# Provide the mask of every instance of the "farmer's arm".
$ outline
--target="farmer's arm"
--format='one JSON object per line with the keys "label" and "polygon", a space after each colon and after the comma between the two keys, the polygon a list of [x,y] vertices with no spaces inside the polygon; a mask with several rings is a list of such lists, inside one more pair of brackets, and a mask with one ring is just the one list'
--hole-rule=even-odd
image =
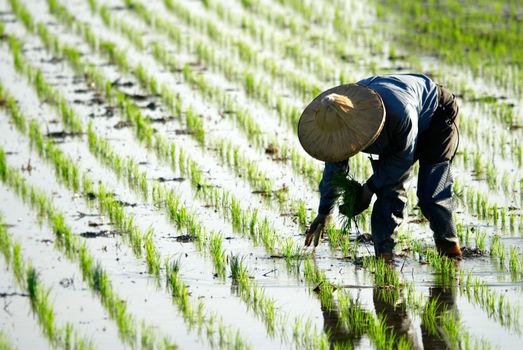
{"label": "farmer's arm", "polygon": [[335,163],[325,163],[325,166],[322,179],[319,185],[320,194],[321,194],[319,207],[318,212],[320,214],[328,215],[332,213],[336,200],[339,194],[337,190],[330,185],[331,180],[338,174],[345,174],[348,170],[348,160]]}
{"label": "farmer's arm", "polygon": [[402,118],[393,126],[391,138],[393,138],[392,151],[378,161],[373,174],[367,181],[367,185],[372,192],[379,193],[385,187],[389,187],[405,181],[408,177],[413,163],[418,131],[418,127],[417,122],[418,118],[415,110],[411,109],[406,111],[408,117]]}

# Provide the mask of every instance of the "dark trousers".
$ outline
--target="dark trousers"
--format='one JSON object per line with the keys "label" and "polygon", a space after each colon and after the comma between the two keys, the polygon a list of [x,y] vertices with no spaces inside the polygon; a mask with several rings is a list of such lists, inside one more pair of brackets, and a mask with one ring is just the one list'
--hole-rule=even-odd
{"label": "dark trousers", "polygon": [[[459,136],[458,127],[458,116],[459,108],[454,95],[446,89],[438,85],[438,106],[433,114],[429,128],[419,135],[415,158],[420,164],[417,193],[419,206],[423,214],[429,221],[436,243],[458,242],[455,225],[453,220],[454,200],[452,188],[453,182],[451,171],[451,162],[456,151]],[[399,179],[398,184],[382,191],[375,202],[371,218],[372,232],[376,253],[392,252],[395,244],[395,237],[397,228],[403,219],[404,209],[407,199],[404,183],[408,178]],[[380,162],[373,161],[373,168]]]}
{"label": "dark trousers", "polygon": [[453,179],[451,169],[451,163],[456,152],[459,140],[458,121],[459,106],[456,101],[455,95],[442,86],[438,85],[438,106],[432,118],[429,128],[423,133],[419,137],[416,155],[420,165],[418,179],[417,195],[419,200],[418,204],[423,214],[429,221],[436,243],[443,243],[458,242],[455,225],[453,219],[453,212],[455,206],[453,192]]}

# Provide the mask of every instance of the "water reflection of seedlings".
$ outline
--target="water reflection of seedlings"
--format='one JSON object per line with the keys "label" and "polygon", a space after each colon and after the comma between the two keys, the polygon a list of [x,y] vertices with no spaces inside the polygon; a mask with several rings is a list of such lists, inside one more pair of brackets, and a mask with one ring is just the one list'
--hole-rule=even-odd
{"label": "water reflection of seedlings", "polygon": [[522,261],[520,258],[520,252],[518,248],[516,247],[511,247],[509,253],[510,257],[509,260],[509,268],[512,274],[516,274],[519,273],[523,270],[523,266]]}
{"label": "water reflection of seedlings", "polygon": [[189,297],[189,293],[186,286],[180,278],[178,273],[180,266],[180,260],[174,260],[171,262],[166,261],[165,265],[166,271],[166,277],[167,285],[169,288],[175,301],[181,310],[183,314],[185,319],[190,319],[193,311],[191,303]]}
{"label": "water reflection of seedlings", "polygon": [[484,252],[486,251],[486,233],[482,231],[478,230],[476,230],[475,235],[475,240],[476,248]]}
{"label": "water reflection of seedlings", "polygon": [[466,295],[469,301],[479,305],[486,311],[489,317],[500,322],[501,325],[514,330],[520,332],[519,327],[520,310],[519,305],[512,305],[510,302],[506,301],[503,294],[496,294],[487,284],[476,277],[472,277],[471,272],[465,273],[462,271],[459,278],[462,293]]}
{"label": "water reflection of seedlings", "polygon": [[498,257],[500,266],[504,266],[505,260],[505,250],[503,245],[501,244],[499,235],[493,235],[490,250],[490,256],[493,257]]}

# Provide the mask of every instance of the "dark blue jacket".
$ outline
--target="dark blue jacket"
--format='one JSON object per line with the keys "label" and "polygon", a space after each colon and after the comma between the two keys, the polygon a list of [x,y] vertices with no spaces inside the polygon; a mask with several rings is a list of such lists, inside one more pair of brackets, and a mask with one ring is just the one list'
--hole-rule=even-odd
{"label": "dark blue jacket", "polygon": [[[377,92],[381,97],[385,106],[386,116],[384,128],[374,143],[361,151],[379,156],[380,161],[372,176],[367,181],[368,187],[375,193],[380,191],[384,186],[393,185],[406,178],[414,161],[414,155],[419,134],[426,130],[430,123],[432,115],[438,105],[437,85],[426,76],[419,74],[396,74],[398,75],[374,76],[360,81],[356,84],[367,86]],[[331,214],[337,197],[335,190],[330,186],[330,182],[336,171],[347,171],[348,160],[335,163],[326,163],[320,185],[321,198],[318,212],[324,214]]]}

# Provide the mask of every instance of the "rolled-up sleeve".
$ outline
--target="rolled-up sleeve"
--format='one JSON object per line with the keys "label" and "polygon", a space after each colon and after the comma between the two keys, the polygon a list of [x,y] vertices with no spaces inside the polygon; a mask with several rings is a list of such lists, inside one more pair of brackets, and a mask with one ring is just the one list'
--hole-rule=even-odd
{"label": "rolled-up sleeve", "polygon": [[331,186],[331,180],[338,174],[346,174],[348,171],[348,160],[334,163],[325,163],[322,179],[319,185],[320,195],[321,193],[319,208],[318,213],[327,215],[331,214],[334,207],[339,194],[335,187]]}
{"label": "rolled-up sleeve", "polygon": [[417,112],[413,109],[407,109],[405,112],[406,117],[402,118],[392,126],[391,133],[392,143],[390,152],[381,156],[377,166],[374,170],[373,174],[367,181],[367,185],[372,192],[377,193],[385,186],[394,185],[407,179],[414,161],[414,155],[416,147],[418,130],[418,119]]}

